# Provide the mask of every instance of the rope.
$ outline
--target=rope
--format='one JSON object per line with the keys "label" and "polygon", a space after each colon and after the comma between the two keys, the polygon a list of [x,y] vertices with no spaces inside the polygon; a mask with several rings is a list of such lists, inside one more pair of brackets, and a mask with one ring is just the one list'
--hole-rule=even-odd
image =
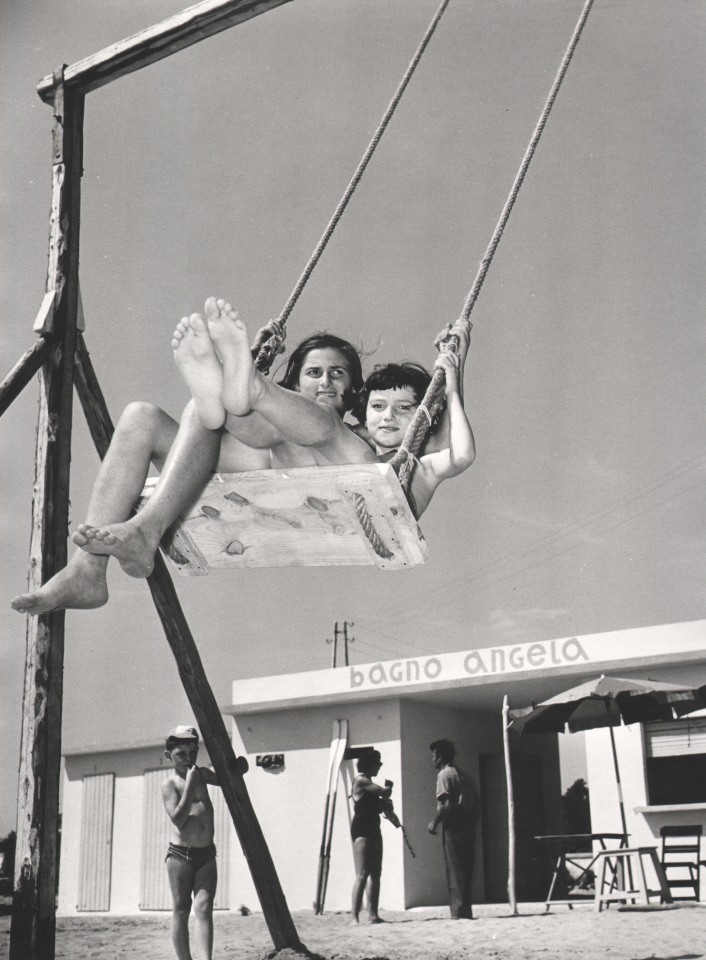
{"label": "rope", "polygon": [[372,519],[369,514],[365,500],[361,494],[355,493],[353,497],[354,506],[358,520],[364,533],[375,553],[383,559],[389,560],[394,559],[394,555],[387,547],[374,527]]}
{"label": "rope", "polygon": [[283,350],[284,327],[291,312],[321,256],[365,170],[435,30],[450,0],[442,1],[378,126],[350,182],[331,219],[287,301],[278,319],[282,330],[281,339],[273,336],[262,345],[256,361],[257,368],[263,372],[268,371],[276,355]]}
{"label": "rope", "polygon": [[[579,40],[594,0],[586,0],[580,16],[559,68],[511,189],[461,312],[461,319],[468,320],[492,261],[545,125]],[[443,369],[436,368],[423,400],[408,428],[403,442],[396,455],[390,462],[398,474],[402,487],[406,491],[409,485],[414,467],[413,454],[417,453],[430,430],[422,406],[432,410],[439,409],[444,397],[445,374]],[[456,350],[459,344],[456,337],[444,337],[443,330],[437,339],[440,350]]]}

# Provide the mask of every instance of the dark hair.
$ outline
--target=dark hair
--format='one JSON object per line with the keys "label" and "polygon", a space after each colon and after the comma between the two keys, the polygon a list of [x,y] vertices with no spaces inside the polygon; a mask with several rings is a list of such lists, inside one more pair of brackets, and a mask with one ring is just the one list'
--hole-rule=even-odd
{"label": "dark hair", "polygon": [[279,385],[287,389],[293,390],[297,389],[302,368],[306,360],[307,355],[313,350],[330,348],[338,350],[348,361],[351,377],[351,388],[344,396],[347,411],[351,409],[359,392],[363,387],[363,375],[360,354],[350,342],[328,332],[322,331],[309,336],[298,345],[288,359],[284,375],[279,381]]}
{"label": "dark hair", "polygon": [[381,761],[381,755],[379,751],[375,750],[366,750],[357,760],[356,765],[358,772],[365,774],[371,772]]}
{"label": "dark hair", "polygon": [[199,743],[198,738],[179,738],[172,736],[168,736],[165,745],[165,751],[170,752],[176,747],[183,744],[190,744],[194,743],[198,745]]}
{"label": "dark hair", "polygon": [[377,365],[365,381],[359,393],[352,411],[361,423],[365,423],[367,405],[371,392],[378,390],[400,389],[406,387],[412,389],[417,403],[421,402],[432,378],[428,371],[422,365],[409,361],[405,361],[400,364],[392,363]]}
{"label": "dark hair", "polygon": [[429,748],[432,752],[436,752],[443,761],[448,762],[453,761],[455,753],[454,743],[446,739],[440,739],[433,742],[429,745]]}

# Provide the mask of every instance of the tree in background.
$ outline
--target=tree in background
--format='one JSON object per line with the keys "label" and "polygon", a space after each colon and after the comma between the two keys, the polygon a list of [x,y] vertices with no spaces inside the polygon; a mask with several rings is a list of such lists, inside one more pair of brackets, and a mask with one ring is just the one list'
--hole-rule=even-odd
{"label": "tree in background", "polygon": [[586,834],[591,833],[591,822],[588,786],[583,778],[579,778],[566,790],[562,797],[563,815],[563,826],[565,834]]}
{"label": "tree in background", "polygon": [[0,869],[0,876],[13,878],[14,874],[14,866],[16,842],[16,831],[12,831],[4,837],[0,839],[0,855],[2,855],[2,865]]}

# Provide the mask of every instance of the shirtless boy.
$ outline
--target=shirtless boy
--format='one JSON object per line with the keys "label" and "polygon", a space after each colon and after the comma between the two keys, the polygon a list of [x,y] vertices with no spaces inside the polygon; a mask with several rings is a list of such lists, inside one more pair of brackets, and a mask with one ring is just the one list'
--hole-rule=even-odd
{"label": "shirtless boy", "polygon": [[214,843],[214,812],[206,784],[219,785],[216,775],[211,769],[195,765],[199,748],[198,733],[194,727],[181,725],[169,732],[164,751],[174,768],[162,786],[162,797],[166,811],[172,822],[166,864],[173,901],[173,908],[171,928],[172,939],[178,960],[193,960],[190,949],[188,923],[193,899],[195,919],[194,935],[201,960],[211,960],[213,947],[213,905],[217,882],[216,849]]}

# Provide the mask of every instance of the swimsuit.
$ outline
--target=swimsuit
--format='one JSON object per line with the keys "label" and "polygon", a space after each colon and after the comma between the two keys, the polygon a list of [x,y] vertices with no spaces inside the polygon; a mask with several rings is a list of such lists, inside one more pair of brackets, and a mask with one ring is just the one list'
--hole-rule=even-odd
{"label": "swimsuit", "polygon": [[360,799],[354,801],[354,813],[351,824],[351,835],[353,840],[362,837],[368,838],[381,836],[380,823],[380,803],[379,798],[376,794],[365,792]]}
{"label": "swimsuit", "polygon": [[193,865],[196,871],[216,858],[216,848],[214,844],[203,847],[186,846],[170,843],[168,849],[165,861],[171,857],[177,859],[194,864]]}

